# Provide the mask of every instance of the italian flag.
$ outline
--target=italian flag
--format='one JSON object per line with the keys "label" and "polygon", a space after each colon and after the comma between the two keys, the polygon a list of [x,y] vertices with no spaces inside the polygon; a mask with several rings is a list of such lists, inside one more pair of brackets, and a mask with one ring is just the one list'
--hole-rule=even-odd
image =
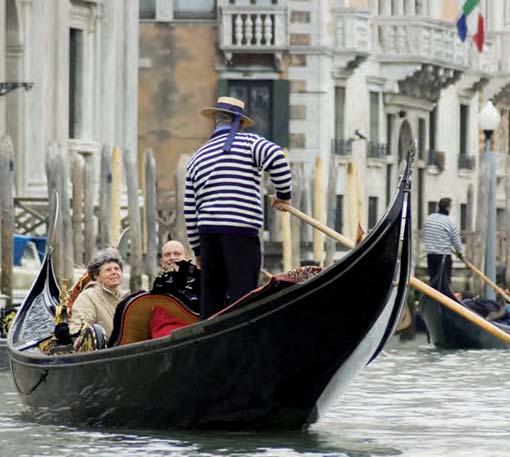
{"label": "italian flag", "polygon": [[475,9],[479,9],[480,0],[466,0],[463,6],[459,17],[457,21],[457,30],[461,41],[465,41],[468,34],[468,30],[475,30],[476,26],[476,32],[471,36],[480,54],[483,50],[483,46],[485,37],[485,28],[483,15],[478,11],[478,15],[472,14]]}

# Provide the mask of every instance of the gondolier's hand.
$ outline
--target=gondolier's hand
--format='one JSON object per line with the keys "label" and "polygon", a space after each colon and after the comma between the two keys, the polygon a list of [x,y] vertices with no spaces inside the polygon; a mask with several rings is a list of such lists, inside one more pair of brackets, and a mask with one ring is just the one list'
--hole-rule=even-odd
{"label": "gondolier's hand", "polygon": [[278,199],[275,195],[271,195],[270,198],[271,207],[274,208],[275,208],[281,211],[288,211],[281,205],[284,204],[290,204],[290,200],[284,200]]}
{"label": "gondolier's hand", "polygon": [[200,256],[196,256],[195,259],[195,264],[198,269],[202,268],[201,267],[201,258]]}

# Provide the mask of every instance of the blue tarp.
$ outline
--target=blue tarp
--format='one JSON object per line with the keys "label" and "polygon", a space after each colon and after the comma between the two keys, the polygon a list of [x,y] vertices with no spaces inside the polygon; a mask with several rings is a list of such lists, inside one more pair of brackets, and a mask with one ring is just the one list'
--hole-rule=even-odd
{"label": "blue tarp", "polygon": [[40,260],[42,261],[46,252],[46,246],[47,238],[42,236],[22,235],[17,234],[13,236],[13,264],[17,266],[21,266],[21,260],[23,256],[24,251],[28,242],[33,242],[35,243]]}

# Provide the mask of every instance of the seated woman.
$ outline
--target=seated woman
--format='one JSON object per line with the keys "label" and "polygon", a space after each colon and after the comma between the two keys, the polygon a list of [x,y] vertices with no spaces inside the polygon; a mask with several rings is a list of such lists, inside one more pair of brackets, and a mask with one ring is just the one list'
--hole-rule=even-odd
{"label": "seated woman", "polygon": [[106,341],[110,337],[113,327],[113,319],[116,308],[121,298],[124,294],[119,288],[121,282],[123,263],[117,251],[110,248],[98,252],[93,258],[87,268],[89,276],[92,280],[77,297],[72,307],[70,323],[70,331],[73,334],[79,331],[83,323],[92,325],[97,324],[101,326],[104,330]]}

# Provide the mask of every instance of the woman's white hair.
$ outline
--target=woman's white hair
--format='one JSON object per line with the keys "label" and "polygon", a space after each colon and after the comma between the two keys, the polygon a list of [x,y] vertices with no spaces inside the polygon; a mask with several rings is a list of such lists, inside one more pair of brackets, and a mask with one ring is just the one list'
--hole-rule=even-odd
{"label": "woman's white hair", "polygon": [[97,252],[93,257],[87,267],[88,275],[94,280],[96,279],[99,273],[102,266],[107,263],[114,262],[118,264],[121,270],[123,269],[123,263],[118,251],[113,248],[107,248]]}

